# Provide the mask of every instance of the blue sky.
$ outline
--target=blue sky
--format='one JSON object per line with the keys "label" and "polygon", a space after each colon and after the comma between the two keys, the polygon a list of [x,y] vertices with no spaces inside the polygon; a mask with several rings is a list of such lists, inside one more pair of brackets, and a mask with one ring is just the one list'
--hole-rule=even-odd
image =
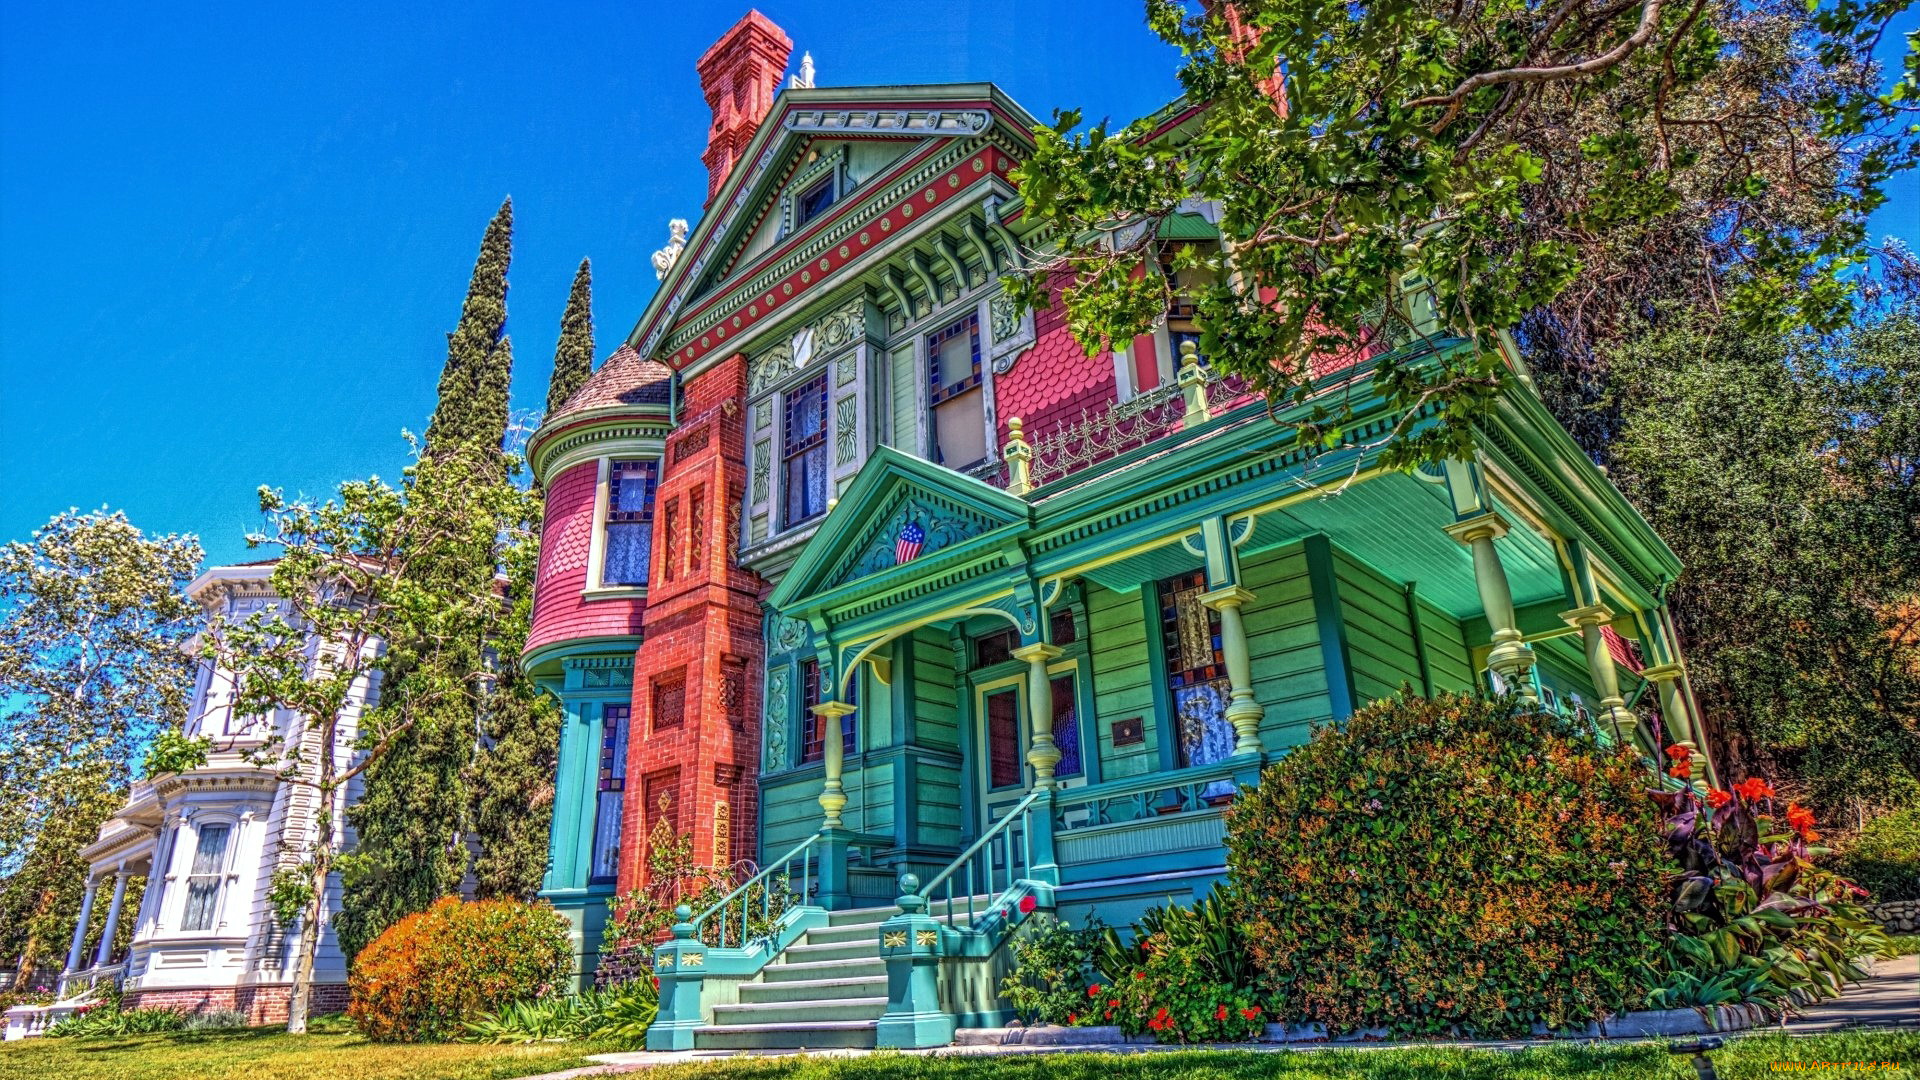
{"label": "blue sky", "polygon": [[[691,64],[747,8],[743,3],[468,3],[404,15],[390,4],[100,3],[8,4],[0,52],[0,540],[19,539],[67,506],[122,508],[146,530],[198,532],[214,562],[247,558],[242,535],[258,521],[253,491],[261,482],[318,495],[349,476],[397,475],[404,458],[401,428],[421,429],[483,226],[505,194],[514,196],[516,228],[509,303],[517,406],[541,403],[572,269],[583,255],[594,259],[596,331],[603,355],[627,333],[655,286],[648,256],[664,242],[668,218],[699,216],[707,113]],[[1174,96],[1176,56],[1145,29],[1136,0],[904,2],[765,0],[761,8],[816,58],[821,85],[994,80],[1042,119],[1057,105],[1127,120]],[[1874,231],[1920,240],[1920,181],[1903,176]]]}

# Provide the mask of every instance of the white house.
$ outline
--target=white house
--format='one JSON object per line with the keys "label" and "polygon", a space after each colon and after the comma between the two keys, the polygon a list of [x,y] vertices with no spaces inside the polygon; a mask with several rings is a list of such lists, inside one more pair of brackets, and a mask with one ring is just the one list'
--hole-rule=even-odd
{"label": "white house", "polygon": [[[312,785],[284,778],[278,768],[259,764],[251,757],[271,744],[284,747],[302,735],[303,727],[293,714],[235,715],[232,675],[209,662],[200,665],[186,734],[210,736],[214,745],[205,766],[134,783],[126,804],[102,826],[98,839],[82,852],[91,868],[60,987],[61,1004],[8,1010],[8,1039],[33,1034],[104,980],[120,984],[125,1007],[238,1010],[256,1024],[286,1019],[298,929],[278,926],[268,895],[275,869],[298,865],[314,836],[318,793]],[[271,589],[272,562],[210,568],[187,587],[210,619],[238,620],[282,603]],[[325,1013],[346,1007],[346,963],[330,926],[323,926],[314,972],[313,1012]],[[359,713],[374,690],[359,686],[336,732],[340,761],[350,761]],[[335,796],[335,839],[345,840],[344,807],[358,795],[358,780]],[[87,932],[95,904],[107,904],[106,931],[90,949]],[[127,917],[133,920],[130,949],[115,950],[116,930]],[[145,879],[136,911],[127,909],[128,884]],[[338,876],[329,885],[326,912],[338,910]],[[317,736],[308,735],[303,758],[311,764]]]}

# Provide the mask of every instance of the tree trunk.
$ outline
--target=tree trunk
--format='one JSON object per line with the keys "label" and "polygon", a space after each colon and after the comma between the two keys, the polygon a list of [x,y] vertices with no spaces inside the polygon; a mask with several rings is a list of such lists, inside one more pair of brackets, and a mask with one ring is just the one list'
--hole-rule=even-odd
{"label": "tree trunk", "polygon": [[289,1008],[288,1034],[305,1034],[310,1010],[313,967],[321,930],[321,918],[325,907],[327,883],[331,860],[331,835],[322,838],[315,848],[309,881],[313,894],[302,921]]}

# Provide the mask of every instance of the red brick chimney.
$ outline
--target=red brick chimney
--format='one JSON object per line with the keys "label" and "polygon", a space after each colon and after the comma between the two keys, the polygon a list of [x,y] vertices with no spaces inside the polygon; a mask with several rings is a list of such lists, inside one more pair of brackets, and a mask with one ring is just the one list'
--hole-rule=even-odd
{"label": "red brick chimney", "polygon": [[[1222,15],[1231,38],[1241,45],[1228,58],[1236,62],[1243,60],[1246,53],[1257,47],[1263,35],[1262,29],[1245,21],[1238,3],[1208,0],[1205,5],[1208,12]],[[1277,67],[1273,74],[1258,80],[1259,87],[1273,101],[1276,112],[1283,117],[1289,113],[1283,75]]]}
{"label": "red brick chimney", "polygon": [[772,105],[792,49],[792,42],[774,22],[752,9],[700,57],[696,64],[702,91],[713,113],[707,148],[701,157],[709,170],[708,204],[712,201]]}

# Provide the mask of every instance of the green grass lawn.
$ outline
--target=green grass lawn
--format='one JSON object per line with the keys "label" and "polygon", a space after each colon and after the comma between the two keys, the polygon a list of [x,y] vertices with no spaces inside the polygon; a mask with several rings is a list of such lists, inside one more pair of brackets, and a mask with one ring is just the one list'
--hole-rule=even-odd
{"label": "green grass lawn", "polygon": [[[879,1054],[849,1059],[819,1057],[729,1061],[644,1071],[645,1080],[1201,1080],[1422,1080],[1541,1080],[1546,1077],[1603,1080],[1692,1080],[1693,1068],[1657,1044],[1545,1047],[1518,1052],[1424,1048],[1324,1051],[1311,1053],[1182,1051],[1120,1054],[1023,1054],[992,1057]],[[321,1034],[298,1039],[269,1031],[38,1041],[0,1047],[0,1079],[57,1080],[472,1080],[517,1077],[575,1067],[597,1048],[580,1046],[501,1047],[465,1045],[398,1046],[373,1044],[353,1035]],[[1722,1080],[1752,1080],[1798,1074],[1774,1069],[1774,1063],[1888,1062],[1892,1069],[1808,1071],[1807,1075],[1920,1078],[1920,1031],[1881,1031],[1793,1039],[1770,1034],[1733,1040],[1713,1057]]]}

